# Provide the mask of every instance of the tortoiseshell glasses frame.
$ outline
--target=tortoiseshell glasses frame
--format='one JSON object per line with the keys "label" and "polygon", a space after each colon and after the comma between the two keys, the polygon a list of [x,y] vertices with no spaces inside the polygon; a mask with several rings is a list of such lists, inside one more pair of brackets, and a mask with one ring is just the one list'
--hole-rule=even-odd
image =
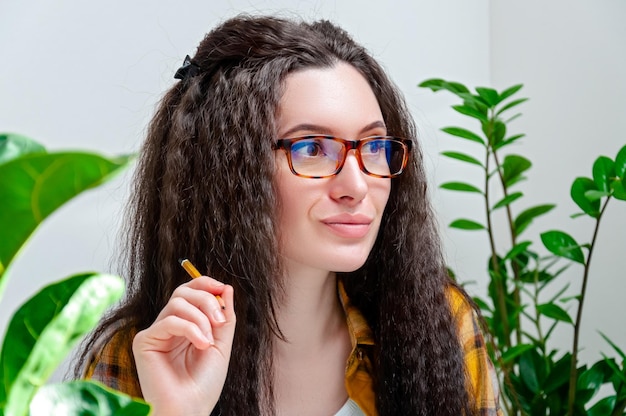
{"label": "tortoiseshell glasses frame", "polygon": [[355,155],[361,170],[368,175],[379,178],[393,178],[401,175],[407,164],[413,144],[411,140],[390,136],[371,136],[358,140],[347,140],[327,135],[307,135],[277,140],[273,147],[276,150],[281,148],[285,151],[291,172],[300,177],[317,179],[331,177],[340,173],[345,163],[349,150],[355,150]]}

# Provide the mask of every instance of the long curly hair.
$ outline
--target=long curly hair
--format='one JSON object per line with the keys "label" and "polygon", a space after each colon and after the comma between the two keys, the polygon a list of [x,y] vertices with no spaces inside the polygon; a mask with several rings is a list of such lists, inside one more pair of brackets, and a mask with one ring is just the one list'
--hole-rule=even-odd
{"label": "long curly hair", "polygon": [[277,139],[276,114],[287,74],[306,68],[325,68],[344,61],[358,70],[367,80],[377,98],[389,134],[412,139],[415,145],[409,166],[401,176],[394,179],[377,240],[365,265],[353,272],[338,274],[352,302],[360,309],[374,332],[376,343],[371,353],[377,409],[380,415],[468,415],[472,414],[462,353],[446,294],[450,282],[445,269],[436,225],[427,194],[427,182],[416,137],[416,129],[402,97],[379,64],[343,30],[327,21],[308,23],[272,17],[239,16],[226,21],[205,36],[191,60],[199,72],[176,83],[163,98],[150,125],[138,162],[127,225],[127,259],[128,292],[124,302],[103,321],[86,344],[81,361],[83,365],[89,350],[112,325],[141,330],[151,325],[176,288],[189,279],[176,260],[187,255],[201,270],[235,288],[237,324],[228,377],[214,414],[271,414],[273,410],[272,373],[272,342],[280,333],[274,311],[281,292],[281,266],[278,253],[280,203],[275,182],[275,158],[271,143]]}

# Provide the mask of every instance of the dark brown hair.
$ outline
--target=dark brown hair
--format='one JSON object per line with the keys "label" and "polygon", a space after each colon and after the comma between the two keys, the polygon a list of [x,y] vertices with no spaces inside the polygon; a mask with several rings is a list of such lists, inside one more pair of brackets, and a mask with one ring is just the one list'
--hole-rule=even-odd
{"label": "dark brown hair", "polygon": [[305,68],[330,67],[341,61],[350,64],[363,74],[377,97],[389,134],[412,139],[415,143],[410,164],[402,176],[392,180],[392,188],[377,241],[365,265],[355,272],[339,274],[352,301],[363,312],[375,335],[376,345],[371,352],[374,368],[376,403],[380,415],[471,415],[463,357],[446,296],[448,282],[433,214],[430,206],[415,126],[402,98],[379,64],[345,32],[329,22],[303,23],[278,18],[238,16],[221,24],[203,39],[191,61],[199,68],[197,74],[177,82],[165,95],[151,123],[138,163],[128,225],[128,294],[123,304],[104,320],[87,345],[82,361],[96,340],[113,324],[142,329],[152,324],[176,287],[189,279],[176,260],[188,255],[200,269],[235,288],[237,325],[228,377],[214,414],[264,414],[272,411],[272,341],[279,332],[274,315],[275,303],[281,289],[281,267],[278,257],[278,221],[280,205],[276,193],[273,142],[277,139],[276,114],[286,74]]}

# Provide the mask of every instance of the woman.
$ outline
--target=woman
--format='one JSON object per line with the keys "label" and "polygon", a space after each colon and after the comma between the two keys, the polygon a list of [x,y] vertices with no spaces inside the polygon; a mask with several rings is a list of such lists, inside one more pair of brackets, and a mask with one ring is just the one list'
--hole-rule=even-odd
{"label": "woman", "polygon": [[[175,76],[180,79],[165,96],[151,124],[138,166],[129,225],[129,293],[127,299],[95,332],[82,359],[88,376],[152,403],[155,415],[221,414],[226,415],[272,414],[499,415],[496,381],[468,298],[447,278],[434,219],[427,197],[426,184],[414,124],[398,91],[372,57],[340,29],[326,21],[310,24],[269,17],[238,17],[227,21],[209,33]],[[177,261],[186,256],[208,275],[191,281]]]}

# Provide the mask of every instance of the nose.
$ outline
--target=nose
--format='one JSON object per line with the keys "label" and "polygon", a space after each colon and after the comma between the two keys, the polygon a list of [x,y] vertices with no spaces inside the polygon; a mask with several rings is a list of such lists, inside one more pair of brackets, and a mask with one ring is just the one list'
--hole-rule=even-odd
{"label": "nose", "polygon": [[369,187],[367,181],[368,177],[360,168],[356,155],[356,150],[352,149],[347,153],[345,162],[341,171],[331,179],[332,183],[331,196],[336,201],[353,205],[358,203],[364,199],[367,194]]}

